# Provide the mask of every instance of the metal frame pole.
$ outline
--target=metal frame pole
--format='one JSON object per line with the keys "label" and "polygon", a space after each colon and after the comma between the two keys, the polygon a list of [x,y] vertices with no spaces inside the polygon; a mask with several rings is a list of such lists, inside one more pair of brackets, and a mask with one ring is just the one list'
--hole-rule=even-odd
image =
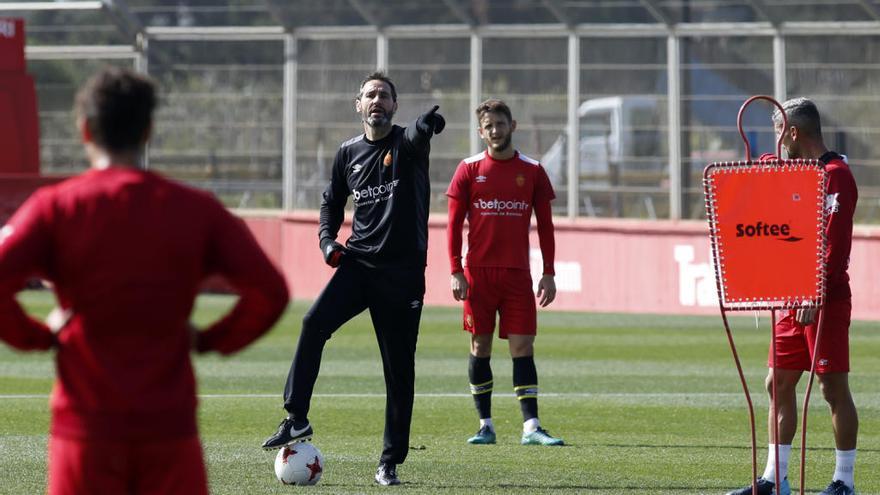
{"label": "metal frame pole", "polygon": [[482,37],[479,32],[475,31],[470,35],[470,98],[469,121],[469,133],[470,155],[478,154],[482,148],[482,143],[477,132],[479,125],[476,115],[474,111],[481,101],[482,95]]}
{"label": "metal frame pole", "polygon": [[388,36],[382,30],[377,34],[376,41],[376,65],[377,69],[384,72],[388,70],[388,59],[389,45]]}
{"label": "metal frame pole", "polygon": [[137,72],[145,75],[149,75],[149,38],[143,33],[139,33],[136,42],[136,52],[134,64]]}
{"label": "metal frame pole", "polygon": [[682,181],[681,128],[681,77],[680,54],[680,38],[674,33],[670,33],[667,39],[667,52],[668,108],[667,112],[668,118],[669,186],[670,220],[680,220],[682,216],[682,202],[683,198]]}
{"label": "metal frame pole", "polygon": [[568,34],[568,84],[567,107],[567,174],[568,178],[567,213],[569,219],[575,219],[579,212],[579,181],[580,177],[579,118],[578,110],[580,105],[580,37],[573,31]]}
{"label": "metal frame pole", "polygon": [[774,58],[773,62],[774,96],[776,100],[781,102],[787,99],[786,59],[786,41],[781,32],[777,32],[773,38],[773,54]]}
{"label": "metal frame pole", "polygon": [[282,201],[284,211],[290,211],[296,208],[296,196],[297,182],[296,178],[297,168],[296,154],[297,150],[297,135],[296,131],[297,113],[297,65],[298,61],[297,38],[292,34],[287,34],[284,39],[283,114],[283,159],[282,178],[283,184]]}
{"label": "metal frame pole", "polygon": [[[134,68],[137,72],[145,75],[149,75],[149,39],[145,33],[141,32],[136,35],[136,56],[134,60]],[[143,154],[141,158],[141,165],[144,170],[148,170],[150,163],[150,142],[148,141],[145,145]]]}

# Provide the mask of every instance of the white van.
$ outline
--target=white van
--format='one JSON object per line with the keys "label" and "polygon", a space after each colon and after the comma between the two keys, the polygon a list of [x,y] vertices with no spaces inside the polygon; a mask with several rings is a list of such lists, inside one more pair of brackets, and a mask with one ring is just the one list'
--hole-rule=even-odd
{"label": "white van", "polygon": [[[667,140],[661,133],[661,123],[665,121],[665,110],[655,96],[613,96],[586,100],[580,105],[578,112],[580,119],[580,176],[582,185],[618,185],[622,183],[641,183],[639,176],[650,175],[650,180],[655,184],[656,177],[665,173],[667,165]],[[561,135],[540,160],[555,186],[567,185],[565,158],[567,148],[565,135]]]}
{"label": "white van", "polygon": [[[651,191],[661,187],[668,175],[667,140],[665,134],[666,110],[659,97],[638,95],[603,97],[584,101],[578,109],[580,133],[579,185],[582,205],[588,215],[602,215],[619,216],[629,209],[624,202],[635,200],[638,204],[639,216],[655,217]],[[567,135],[560,135],[541,160],[555,188],[567,188],[567,167],[565,158],[567,151]]]}

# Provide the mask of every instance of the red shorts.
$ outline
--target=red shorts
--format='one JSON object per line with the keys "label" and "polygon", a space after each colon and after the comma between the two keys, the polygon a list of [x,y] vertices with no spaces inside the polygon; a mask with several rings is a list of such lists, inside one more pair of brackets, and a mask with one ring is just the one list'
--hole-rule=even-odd
{"label": "red shorts", "polygon": [[[827,302],[822,309],[825,314],[824,318],[816,370],[818,374],[849,372],[849,349],[848,334],[851,310],[851,298]],[[811,359],[816,343],[816,334],[818,318],[814,324],[802,326],[795,322],[795,311],[790,311],[787,315],[777,322],[776,329],[777,367],[781,369],[809,371],[811,367]],[[768,355],[768,367],[772,367],[772,348]]]}
{"label": "red shorts", "polygon": [[48,495],[104,494],[173,495],[208,495],[207,480],[200,441],[196,436],[164,440],[143,442],[95,440],[74,440],[50,435],[48,465]]}
{"label": "red shorts", "polygon": [[532,280],[529,270],[489,267],[467,267],[464,272],[470,286],[468,295],[464,302],[464,330],[476,334],[490,334],[494,332],[496,312],[500,315],[499,328],[499,337],[505,339],[509,334],[524,335],[536,335],[537,321],[535,296],[532,291]]}

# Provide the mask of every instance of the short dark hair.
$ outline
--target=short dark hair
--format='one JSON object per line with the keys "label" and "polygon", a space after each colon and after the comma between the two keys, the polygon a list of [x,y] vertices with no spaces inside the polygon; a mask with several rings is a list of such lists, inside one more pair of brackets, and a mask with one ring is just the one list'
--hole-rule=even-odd
{"label": "short dark hair", "polygon": [[[782,105],[787,117],[789,125],[797,127],[799,131],[811,136],[817,137],[821,137],[821,128],[820,115],[817,107],[814,102],[807,98],[803,97],[786,100]],[[778,108],[774,111],[773,120],[775,124],[782,124],[782,116]]]}
{"label": "short dark hair", "polygon": [[397,102],[397,94],[395,85],[389,77],[382,71],[376,71],[367,75],[361,82],[359,86],[359,90],[356,97],[358,100],[362,95],[364,86],[370,81],[377,80],[385,82],[390,88],[393,101]]}
{"label": "short dark hair", "polygon": [[512,114],[508,105],[503,101],[499,99],[488,99],[483,102],[477,107],[475,111],[478,121],[481,120],[486,113],[499,113],[505,115],[510,123],[512,120]]}
{"label": "short dark hair", "polygon": [[135,151],[144,143],[144,139],[152,123],[154,110],[157,104],[156,85],[152,80],[129,69],[117,67],[105,67],[86,82],[76,95],[75,110],[77,117],[84,120],[95,144],[113,152]]}

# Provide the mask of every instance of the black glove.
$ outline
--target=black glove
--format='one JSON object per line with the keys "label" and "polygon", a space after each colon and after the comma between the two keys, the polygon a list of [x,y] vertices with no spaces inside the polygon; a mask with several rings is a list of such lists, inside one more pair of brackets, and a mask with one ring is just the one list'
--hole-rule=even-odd
{"label": "black glove", "polygon": [[423,134],[438,134],[442,132],[445,127],[445,119],[438,113],[436,113],[439,108],[439,105],[435,105],[431,110],[419,116],[416,122],[416,126],[419,132]]}
{"label": "black glove", "polygon": [[339,243],[330,239],[326,238],[321,240],[320,244],[322,253],[325,261],[328,265],[334,268],[338,267],[346,249]]}

